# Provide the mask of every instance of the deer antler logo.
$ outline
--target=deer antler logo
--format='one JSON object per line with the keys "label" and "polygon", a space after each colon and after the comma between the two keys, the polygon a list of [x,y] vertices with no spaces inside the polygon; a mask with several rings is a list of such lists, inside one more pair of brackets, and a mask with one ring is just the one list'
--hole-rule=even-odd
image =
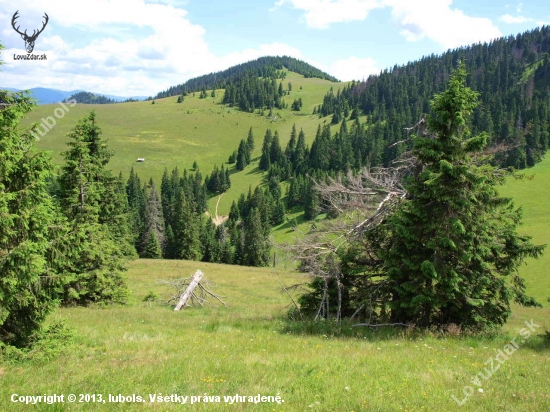
{"label": "deer antler logo", "polygon": [[19,26],[15,27],[16,21],[18,17],[18,11],[16,11],[12,18],[12,26],[17,33],[21,35],[21,36],[25,42],[26,49],[29,54],[33,52],[35,42],[40,33],[44,30],[49,20],[48,14],[44,13],[45,22],[43,23],[43,27],[39,30],[33,30],[33,33],[30,37],[27,33],[27,29],[23,32],[19,31]]}

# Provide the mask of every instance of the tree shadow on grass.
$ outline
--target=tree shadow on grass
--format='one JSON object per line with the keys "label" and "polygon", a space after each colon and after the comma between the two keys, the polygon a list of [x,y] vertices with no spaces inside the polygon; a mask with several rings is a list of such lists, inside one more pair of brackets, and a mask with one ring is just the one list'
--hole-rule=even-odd
{"label": "tree shadow on grass", "polygon": [[442,340],[462,341],[464,345],[478,347],[484,344],[489,343],[496,348],[503,347],[511,342],[514,337],[519,346],[519,350],[525,350],[529,349],[538,353],[548,353],[550,349],[550,331],[531,335],[528,339],[521,343],[521,337],[498,328],[475,332],[449,333],[431,329],[418,328],[402,326],[372,327],[353,327],[358,321],[351,321],[344,319],[341,323],[324,319],[314,322],[312,316],[305,315],[303,320],[295,309],[291,309],[288,316],[282,320],[282,327],[278,332],[285,334],[304,336],[322,336],[327,338],[350,339],[363,339],[371,341],[394,340],[415,340],[428,338]]}
{"label": "tree shadow on grass", "polygon": [[255,167],[246,173],[246,175],[259,174],[263,173],[262,172],[259,168],[260,167],[256,166]]}
{"label": "tree shadow on grass", "polygon": [[280,333],[289,335],[310,336],[322,336],[328,339],[332,338],[345,339],[363,339],[371,341],[392,340],[414,340],[426,336],[426,332],[422,330],[404,327],[382,327],[378,328],[358,327],[351,327],[357,322],[349,322],[345,320],[341,323],[333,321],[328,321],[324,319],[316,322],[312,320],[300,320],[284,319]]}
{"label": "tree shadow on grass", "polygon": [[304,212],[302,214],[294,218],[290,219],[287,218],[287,221],[276,228],[274,231],[281,231],[286,230],[285,234],[286,233],[290,233],[294,231],[294,227],[301,224],[306,222],[307,221],[304,216]]}

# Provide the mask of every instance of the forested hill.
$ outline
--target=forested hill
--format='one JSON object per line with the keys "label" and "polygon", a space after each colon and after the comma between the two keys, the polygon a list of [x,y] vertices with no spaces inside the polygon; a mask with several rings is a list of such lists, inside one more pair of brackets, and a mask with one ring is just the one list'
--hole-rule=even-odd
{"label": "forested hill", "polygon": [[68,99],[74,99],[77,103],[86,104],[113,104],[118,102],[105,96],[92,93],[88,92],[79,92],[70,96]]}
{"label": "forested hill", "polygon": [[233,83],[245,77],[253,77],[278,78],[281,74],[277,72],[284,68],[302,75],[305,77],[314,77],[328,80],[336,82],[336,78],[307,63],[291,57],[285,56],[266,56],[252,61],[237,65],[223,71],[208,74],[191,79],[184,83],[176,86],[170,87],[168,90],[158,93],[155,98],[161,98],[180,95],[190,92],[194,92],[209,89],[216,89],[225,88],[227,84]]}
{"label": "forested hill", "polygon": [[468,86],[479,92],[481,103],[474,112],[471,128],[473,132],[487,131],[490,137],[490,144],[506,143],[511,149],[496,156],[500,165],[521,168],[534,165],[547,151],[549,144],[550,100],[550,27],[544,26],[525,33],[495,40],[490,43],[478,44],[449,51],[440,56],[432,55],[402,66],[396,66],[362,82],[354,83],[339,90],[327,92],[322,105],[314,110],[320,117],[331,115],[333,123],[342,122],[345,113],[354,109],[368,115],[367,136],[377,150],[367,150],[359,155],[363,159],[368,156],[371,164],[386,164],[406,148],[402,145],[389,146],[407,137],[403,128],[412,126],[419,120],[422,114],[430,112],[429,102],[435,94],[443,91],[451,69],[456,66],[458,60],[464,60],[468,73]]}

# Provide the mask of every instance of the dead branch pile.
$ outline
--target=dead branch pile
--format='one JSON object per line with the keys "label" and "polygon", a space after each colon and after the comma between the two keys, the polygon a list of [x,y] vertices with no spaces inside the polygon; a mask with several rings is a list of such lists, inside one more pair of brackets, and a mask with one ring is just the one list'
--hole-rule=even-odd
{"label": "dead branch pile", "polygon": [[158,283],[170,286],[176,289],[176,292],[165,302],[169,305],[174,305],[176,310],[184,309],[186,307],[200,306],[203,307],[207,303],[209,298],[211,297],[227,308],[227,304],[221,299],[225,296],[218,295],[210,290],[213,285],[205,278],[202,277],[202,273],[198,269],[194,276],[186,278],[166,280],[160,280]]}

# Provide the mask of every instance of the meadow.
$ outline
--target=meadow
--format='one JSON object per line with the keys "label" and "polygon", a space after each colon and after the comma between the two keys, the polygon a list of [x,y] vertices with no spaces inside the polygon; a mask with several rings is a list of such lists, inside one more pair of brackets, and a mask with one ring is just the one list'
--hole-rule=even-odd
{"label": "meadow", "polygon": [[[199,93],[187,96],[179,105],[176,97],[157,99],[153,105],[151,101],[135,102],[111,105],[76,104],[60,119],[56,119],[56,125],[36,143],[36,148],[51,151],[55,161],[60,165],[63,161],[61,153],[67,149],[67,135],[80,119],[95,110],[97,123],[102,130],[102,138],[108,140],[108,147],[115,153],[108,166],[117,174],[121,172],[126,179],[132,166],[144,183],[152,177],[158,188],[165,168],[170,172],[176,165],[182,174],[184,169],[192,171],[193,162],[197,161],[204,178],[214,167],[223,164],[230,167],[232,187],[221,198],[218,208],[218,214],[227,214],[233,200],[237,200],[240,194],[247,192],[249,185],[253,188],[262,182],[262,176],[257,168],[259,160],[263,138],[267,129],[278,131],[283,149],[288,142],[293,124],[304,130],[309,145],[314,139],[318,124],[331,121],[327,118],[320,119],[312,114],[314,106],[322,102],[324,95],[333,87],[335,92],[346,84],[313,78],[307,78],[289,71],[283,84],[292,83],[292,91],[283,98],[288,105],[287,109],[274,109],[272,118],[268,117],[268,111],[262,116],[256,113],[246,113],[219,103],[223,96],[223,90],[218,90],[215,98],[209,97],[200,100]],[[241,139],[246,139],[251,126],[255,137],[255,149],[252,154],[255,161],[242,171],[238,172],[233,165],[226,165],[228,158],[238,146]],[[52,115],[59,104],[39,105],[22,124],[26,126]],[[304,108],[299,112],[290,111],[292,100],[302,98]],[[214,215],[217,197],[210,200],[210,212]],[[145,163],[137,163],[136,158],[145,158]],[[338,126],[333,126],[335,132]]]}
{"label": "meadow", "polygon": [[[305,281],[302,275],[285,271],[181,261],[138,260],[131,263],[128,274],[133,295],[128,306],[103,308],[62,308],[51,317],[50,321],[65,319],[67,324],[75,333],[74,342],[51,360],[33,360],[0,364],[0,411],[28,411],[31,407],[10,402],[11,395],[68,394],[100,394],[107,400],[109,395],[140,395],[146,401],[139,403],[69,403],[32,406],[33,411],[164,411],[181,410],[204,411],[228,410],[243,411],[499,411],[547,411],[550,407],[548,368],[550,364],[549,341],[542,336],[550,328],[549,309],[514,308],[514,315],[501,332],[481,337],[473,337],[456,332],[444,337],[435,333],[398,330],[372,330],[328,323],[313,324],[287,320],[286,313],[292,302],[279,286]],[[199,266],[213,285],[212,291],[224,296],[229,309],[213,303],[205,308],[195,307],[176,312],[163,303],[173,292],[170,287],[158,283],[159,280],[190,276]],[[479,386],[470,381],[487,366],[485,362],[497,354],[514,338],[520,345],[488,380],[480,379]],[[149,402],[149,395],[220,396],[220,402],[185,404]],[[224,403],[224,396],[280,396],[285,403]],[[531,318],[540,327],[523,343],[519,343],[519,331]],[[147,302],[142,300],[152,291],[159,296],[159,301]],[[464,389],[467,385],[475,390],[465,401]],[[465,403],[460,407],[452,396]]]}

